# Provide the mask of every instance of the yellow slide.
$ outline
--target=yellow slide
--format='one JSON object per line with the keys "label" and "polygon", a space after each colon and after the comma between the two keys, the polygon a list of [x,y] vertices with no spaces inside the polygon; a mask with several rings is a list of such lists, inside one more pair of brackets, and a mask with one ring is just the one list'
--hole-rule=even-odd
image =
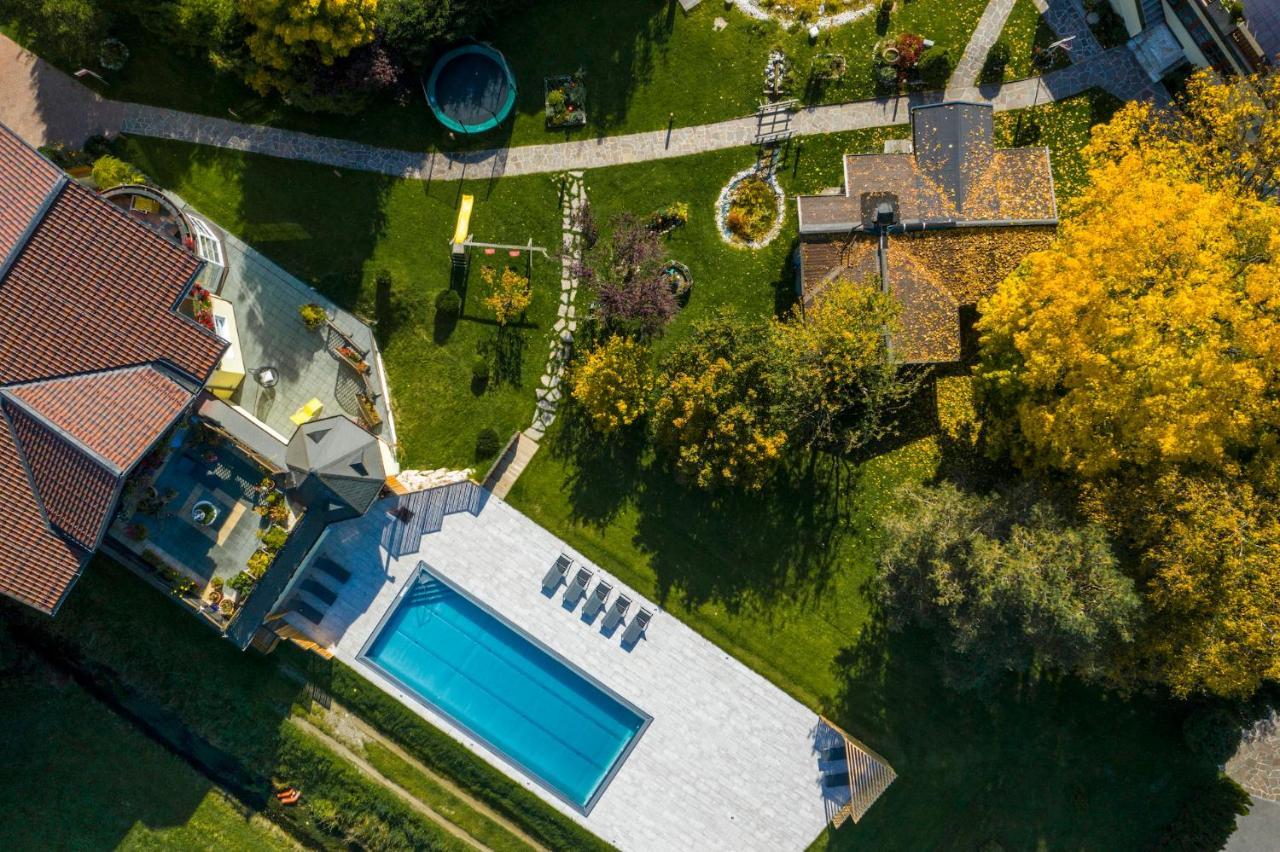
{"label": "yellow slide", "polygon": [[455,245],[465,242],[468,237],[469,229],[469,222],[473,207],[474,199],[472,195],[463,195],[461,201],[460,209],[453,239]]}

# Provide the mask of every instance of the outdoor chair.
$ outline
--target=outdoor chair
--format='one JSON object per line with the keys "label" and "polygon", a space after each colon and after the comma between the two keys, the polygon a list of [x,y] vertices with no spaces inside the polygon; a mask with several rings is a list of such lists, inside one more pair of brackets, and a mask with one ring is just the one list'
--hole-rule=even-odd
{"label": "outdoor chair", "polygon": [[572,559],[564,553],[561,553],[543,579],[542,584],[543,589],[548,591],[553,590],[566,578],[569,569],[572,565]]}
{"label": "outdoor chair", "polygon": [[846,771],[831,773],[824,774],[822,780],[823,787],[830,789],[847,788],[850,783],[850,774]]}
{"label": "outdoor chair", "polygon": [[596,585],[584,608],[583,617],[589,621],[594,619],[598,614],[604,608],[609,595],[612,591],[612,585],[604,580],[600,580]]}
{"label": "outdoor chair", "polygon": [[304,601],[295,598],[290,606],[291,610],[297,613],[307,620],[314,624],[319,625],[324,617],[323,614]]}
{"label": "outdoor chair", "polygon": [[571,609],[575,607],[585,592],[587,586],[593,575],[593,571],[580,566],[573,579],[568,585],[564,594],[564,604]]}
{"label": "outdoor chair", "polygon": [[646,632],[647,627],[652,617],[652,613],[642,607],[637,614],[628,625],[624,633],[622,640],[623,644],[630,645],[635,645]]}
{"label": "outdoor chair", "polygon": [[631,605],[631,600],[624,594],[620,593],[606,615],[602,624],[602,628],[605,632],[609,632],[615,629],[625,616]]}
{"label": "outdoor chair", "polygon": [[349,571],[328,558],[322,557],[315,560],[314,569],[330,577],[339,585],[345,584],[350,579],[351,575]]}
{"label": "outdoor chair", "polygon": [[306,592],[326,605],[331,605],[337,600],[337,594],[314,579],[307,579],[300,586],[301,590]]}

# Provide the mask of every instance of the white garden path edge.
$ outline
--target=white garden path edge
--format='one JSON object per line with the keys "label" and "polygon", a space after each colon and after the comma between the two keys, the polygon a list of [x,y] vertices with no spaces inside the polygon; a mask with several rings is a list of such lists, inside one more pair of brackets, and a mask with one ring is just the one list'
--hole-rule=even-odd
{"label": "white garden path edge", "polygon": [[[748,16],[761,20],[776,21],[785,27],[790,28],[800,22],[794,19],[768,11],[761,6],[757,0],[733,0],[733,6]],[[822,16],[811,22],[823,29],[839,26],[855,21],[873,12],[875,8],[875,3],[869,3],[862,7],[848,10],[829,16]]]}

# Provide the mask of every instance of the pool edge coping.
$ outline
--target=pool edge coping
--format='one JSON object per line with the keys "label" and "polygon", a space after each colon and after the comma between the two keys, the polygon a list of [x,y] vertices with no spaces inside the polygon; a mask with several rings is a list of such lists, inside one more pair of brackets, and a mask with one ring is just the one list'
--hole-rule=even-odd
{"label": "pool edge coping", "polygon": [[[420,558],[411,577],[397,592],[362,645],[356,658],[430,712],[442,718],[483,747],[501,763],[513,769],[583,817],[588,817],[654,720],[654,717],[512,621]],[[640,717],[643,722],[616,758],[585,804],[581,805],[571,800],[540,776],[451,714],[413,689],[369,656],[368,652],[382,634],[387,622],[399,608],[405,595],[416,586],[423,574],[441,582],[537,648]]]}

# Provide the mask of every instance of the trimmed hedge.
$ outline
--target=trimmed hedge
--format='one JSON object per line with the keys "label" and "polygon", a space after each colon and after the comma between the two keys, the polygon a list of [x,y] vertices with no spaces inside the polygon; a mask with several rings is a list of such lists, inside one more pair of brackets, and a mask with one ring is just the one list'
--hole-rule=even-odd
{"label": "trimmed hedge", "polygon": [[344,664],[334,659],[330,664],[330,692],[335,698],[431,768],[449,777],[470,793],[519,826],[538,841],[555,850],[609,850],[613,848],[480,759],[446,733],[430,725]]}
{"label": "trimmed hedge", "polygon": [[324,845],[342,849],[353,843],[365,848],[384,849],[420,849],[463,852],[472,848],[430,820],[412,810],[396,796],[363,775],[313,737],[286,724],[281,730],[276,773],[280,781],[296,786],[304,791],[303,798],[290,816],[290,822],[304,822],[313,842],[318,836],[324,838]]}

